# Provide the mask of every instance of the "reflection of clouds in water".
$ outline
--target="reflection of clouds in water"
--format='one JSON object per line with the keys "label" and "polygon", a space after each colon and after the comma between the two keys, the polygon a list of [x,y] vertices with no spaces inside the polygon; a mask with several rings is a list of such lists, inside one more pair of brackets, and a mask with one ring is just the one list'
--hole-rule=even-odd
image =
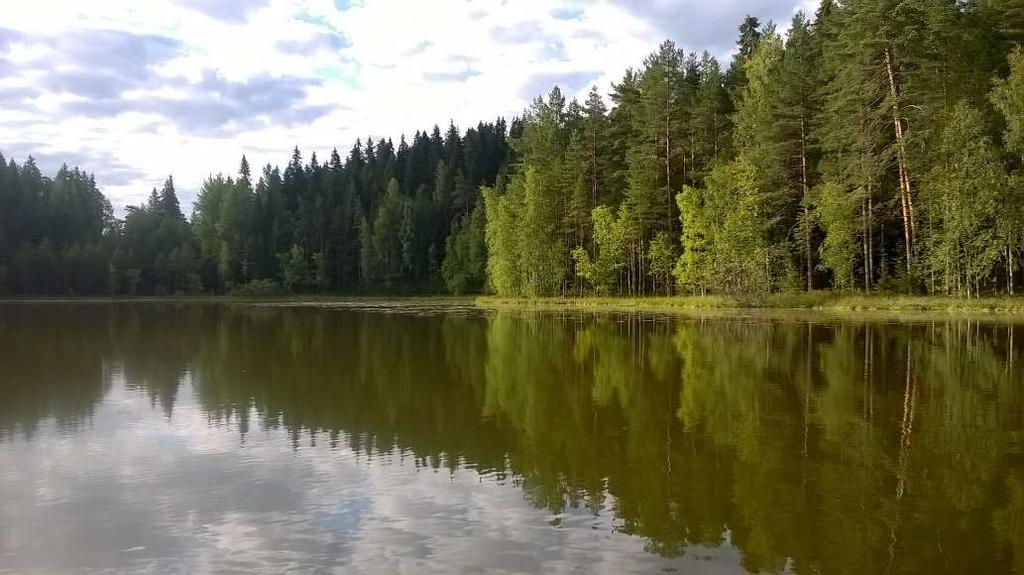
{"label": "reflection of clouds in water", "polygon": [[332,569],[362,573],[474,572],[482,569],[511,572],[648,572],[672,565],[688,573],[741,573],[738,554],[730,548],[694,553],[673,561],[644,553],[644,540],[612,532],[610,509],[595,519],[587,510],[568,510],[560,515],[561,527],[552,526],[553,516],[530,505],[509,479],[501,482],[468,468],[454,472],[416,467],[413,457],[396,453],[368,457],[345,448],[332,449],[326,437],[302,437],[296,450],[285,430],[250,430],[242,441],[235,424],[214,422],[198,405],[187,378],[170,418],[142,391],[126,388],[121,371],[114,371],[115,383],[96,409],[90,425],[74,434],[61,433],[51,419],[41,424],[33,441],[15,439],[0,446],[0,572],[24,573],[119,569],[173,572],[237,572]]}
{"label": "reflection of clouds in water", "polygon": [[[0,571],[25,572],[65,572],[73,568],[131,568],[154,567],[159,571],[205,571],[209,568],[250,569],[298,565],[332,565],[348,554],[343,550],[353,526],[366,507],[364,470],[344,460],[344,452],[324,450],[293,452],[280,433],[251,433],[241,449],[237,429],[211,426],[186,386],[169,422],[160,410],[153,410],[145,393],[125,391],[123,385],[115,385],[109,398],[97,408],[92,425],[75,437],[54,438],[52,424],[46,423],[33,443],[17,441],[0,446],[0,524],[17,526],[0,538]],[[332,468],[310,464],[314,457],[335,462]],[[15,536],[32,536],[32,540],[14,540]]]}

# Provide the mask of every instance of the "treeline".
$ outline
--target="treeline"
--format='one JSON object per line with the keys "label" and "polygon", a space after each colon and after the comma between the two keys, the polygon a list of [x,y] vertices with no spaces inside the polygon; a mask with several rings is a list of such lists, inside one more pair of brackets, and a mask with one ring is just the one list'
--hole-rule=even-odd
{"label": "treeline", "polygon": [[1024,0],[824,0],[812,20],[798,13],[785,36],[750,16],[741,24],[736,56],[726,70],[709,54],[686,53],[668,41],[613,86],[608,103],[594,87],[585,102],[567,101],[558,88],[533,102],[521,119],[483,124],[468,130],[417,132],[411,143],[366,139],[342,159],[336,150],[322,165],[314,155],[304,162],[297,148],[284,171],[268,164],[256,178],[244,158],[236,176],[213,176],[204,183],[189,221],[180,211],[171,180],[144,205],[128,208],[123,220],[115,219],[90,176],[64,168],[53,180],[41,177],[33,162],[6,164],[0,182],[0,290],[16,293],[234,293],[390,291],[492,292],[508,296],[599,294],[737,294],[826,289],[956,294],[1014,293],[1024,249],[1024,55]]}
{"label": "treeline", "polygon": [[110,261],[115,250],[112,239],[115,223],[110,203],[99,190],[92,175],[62,166],[54,178],[43,178],[32,157],[20,166],[13,161],[7,162],[0,153],[0,293],[103,293],[107,290]]}
{"label": "treeline", "polygon": [[297,147],[284,171],[268,164],[256,180],[243,156],[237,176],[216,175],[205,180],[188,220],[181,210],[172,177],[142,205],[127,207],[123,219],[114,218],[109,201],[97,190],[93,176],[63,167],[54,179],[43,177],[31,157],[24,165],[0,160],[0,294],[98,294],[127,295],[218,293],[256,294],[375,291],[478,292],[484,288],[485,259],[482,208],[478,208],[481,185],[493,185],[509,161],[509,126],[501,119],[459,133],[456,128],[416,133],[410,145],[403,137],[396,149],[391,140],[358,140],[344,161],[336,151],[322,164],[314,153],[305,164]]}
{"label": "treeline", "polygon": [[748,16],[741,27],[736,58],[725,72],[710,55],[686,54],[669,41],[612,87],[610,113],[595,90],[584,105],[566,104],[558,91],[534,102],[524,118],[523,135],[514,143],[521,155],[506,188],[486,191],[490,286],[501,295],[726,293],[743,294],[828,288],[957,294],[1012,293],[1020,268],[1024,214],[1024,54],[1018,46],[1024,30],[1024,3],[1007,1],[897,0],[824,0],[813,20],[797,14],[786,36]]}

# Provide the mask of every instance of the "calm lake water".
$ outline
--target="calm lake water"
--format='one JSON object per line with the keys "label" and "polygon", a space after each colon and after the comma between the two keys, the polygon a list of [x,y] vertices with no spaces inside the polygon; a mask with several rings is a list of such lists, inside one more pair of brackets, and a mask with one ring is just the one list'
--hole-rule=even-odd
{"label": "calm lake water", "polygon": [[477,311],[469,308],[353,305],[337,308],[181,303],[0,305],[0,573],[134,572],[330,572],[379,573],[467,572],[888,573],[1024,573],[1024,375],[1022,327],[963,320],[893,323],[746,317],[705,318]]}

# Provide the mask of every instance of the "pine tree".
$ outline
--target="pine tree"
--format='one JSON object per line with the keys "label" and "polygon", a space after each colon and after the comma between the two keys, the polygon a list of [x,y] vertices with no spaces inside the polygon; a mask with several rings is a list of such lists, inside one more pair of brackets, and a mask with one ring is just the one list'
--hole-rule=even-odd
{"label": "pine tree", "polygon": [[817,154],[818,142],[814,140],[813,125],[820,111],[819,97],[821,90],[818,74],[822,61],[818,42],[809,23],[802,12],[795,16],[790,27],[780,67],[778,109],[779,133],[783,159],[788,163],[787,186],[790,190],[784,208],[784,226],[794,219],[794,213],[799,210],[795,225],[791,227],[799,232],[799,243],[805,271],[805,286],[808,291],[814,289],[814,269],[812,239],[811,191],[817,180]]}
{"label": "pine tree", "polygon": [[739,27],[739,37],[736,42],[737,52],[727,73],[725,82],[727,90],[734,95],[746,85],[746,64],[755,51],[763,35],[759,19],[748,14]]}
{"label": "pine tree", "polygon": [[177,197],[172,176],[168,176],[159,194],[157,204],[157,209],[163,216],[175,219],[183,219],[184,217],[181,211],[179,201]]}
{"label": "pine tree", "polygon": [[[815,19],[815,36],[823,55],[819,81],[822,88],[819,96],[822,107],[811,136],[821,143],[822,156],[821,167],[823,183],[838,185],[844,192],[862,197],[861,222],[863,284],[866,291],[871,289],[876,279],[875,263],[883,261],[886,255],[874,247],[876,220],[886,221],[885,214],[876,214],[876,197],[880,197],[884,174],[888,166],[891,152],[887,137],[891,128],[891,111],[876,104],[887,99],[887,91],[878,83],[874,51],[864,51],[848,23],[848,9],[840,8],[831,0],[823,0]],[[826,233],[825,242],[845,242],[845,236],[829,240]],[[887,273],[883,266],[879,266],[881,275]],[[879,235],[879,245],[885,239]]]}
{"label": "pine tree", "polygon": [[586,188],[589,193],[591,207],[617,202],[616,190],[612,189],[609,172],[609,128],[608,109],[596,87],[591,88],[584,106],[584,123],[582,143],[580,149]]}
{"label": "pine tree", "polygon": [[690,146],[691,154],[689,184],[694,185],[701,183],[709,170],[728,150],[728,134],[730,127],[729,113],[730,101],[719,62],[705,51],[700,60],[697,72],[699,79],[689,131],[692,135]]}
{"label": "pine tree", "polygon": [[677,167],[681,154],[681,133],[683,123],[679,113],[685,102],[681,90],[683,77],[682,54],[670,40],[660,46],[658,51],[647,58],[640,80],[640,113],[634,117],[639,138],[631,146],[654,146],[645,152],[658,158],[660,167],[657,187],[661,197],[654,202],[661,217],[660,228],[672,234],[675,222],[673,199],[681,185]]}

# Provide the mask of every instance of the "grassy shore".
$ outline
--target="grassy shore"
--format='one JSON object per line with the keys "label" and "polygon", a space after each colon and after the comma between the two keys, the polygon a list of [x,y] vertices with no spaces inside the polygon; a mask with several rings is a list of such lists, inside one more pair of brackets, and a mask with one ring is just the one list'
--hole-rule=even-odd
{"label": "grassy shore", "polygon": [[829,312],[841,315],[946,314],[978,315],[1012,317],[1024,321],[1024,297],[1000,297],[969,299],[928,296],[914,296],[847,294],[821,291],[807,294],[777,294],[756,298],[740,298],[724,296],[631,297],[509,298],[490,296],[405,295],[297,295],[273,297],[203,296],[86,297],[58,297],[0,298],[0,303],[155,303],[160,302],[191,303],[216,303],[321,307],[459,308],[599,311],[635,311],[664,313],[729,312],[738,310],[774,312]]}
{"label": "grassy shore", "polygon": [[930,296],[912,296],[845,294],[829,292],[817,292],[804,294],[777,294],[756,298],[740,298],[724,296],[645,297],[641,298],[617,297],[545,298],[505,298],[485,296],[475,300],[478,306],[491,309],[551,309],[674,312],[710,310],[801,310],[843,312],[875,312],[971,314],[991,314],[1024,315],[1024,297],[1003,297],[967,299]]}

